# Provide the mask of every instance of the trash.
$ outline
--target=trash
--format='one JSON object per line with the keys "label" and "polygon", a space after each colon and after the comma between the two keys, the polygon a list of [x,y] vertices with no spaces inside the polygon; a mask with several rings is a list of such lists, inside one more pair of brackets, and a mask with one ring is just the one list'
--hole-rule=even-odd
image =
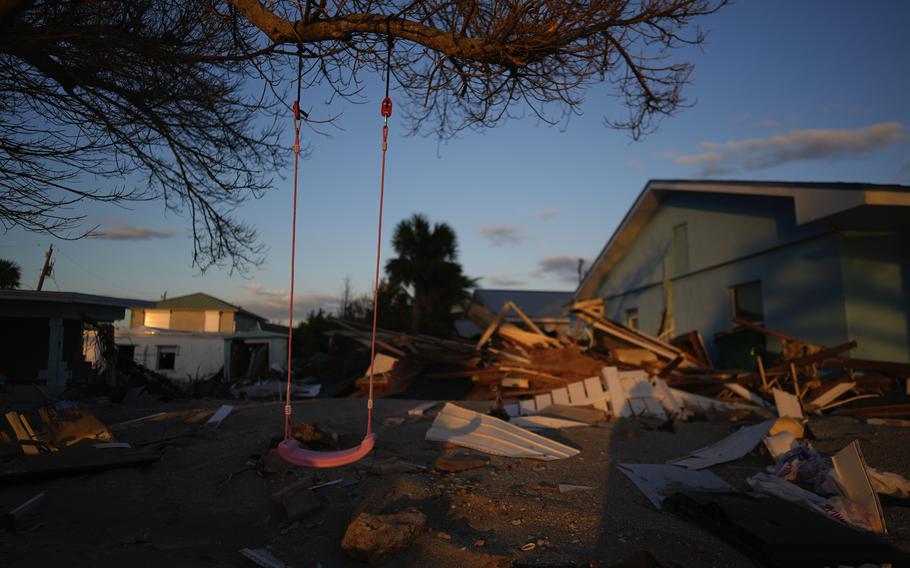
{"label": "trash", "polygon": [[736,490],[712,472],[691,470],[673,465],[659,464],[628,464],[622,463],[616,467],[630,479],[657,509],[661,509],[665,498],[683,489],[692,490],[729,492]]}
{"label": "trash", "polygon": [[20,445],[22,452],[26,455],[36,455],[40,453],[40,448],[48,449],[46,443],[38,438],[34,432],[25,416],[14,411],[5,412],[5,417],[10,425]]}
{"label": "trash", "polygon": [[769,435],[775,435],[784,431],[790,432],[797,440],[803,438],[805,432],[805,428],[801,422],[793,418],[787,417],[781,417],[774,421],[774,423],[769,431]]}
{"label": "trash", "polygon": [[756,405],[771,410],[773,409],[773,405],[755,393],[736,383],[729,383],[724,385],[725,388]]}
{"label": "trash", "polygon": [[872,534],[857,531],[793,503],[771,496],[759,499],[742,493],[704,493],[687,491],[672,495],[663,501],[666,509],[707,529],[720,538],[756,556],[767,565],[778,567],[858,566],[868,563],[881,564],[890,563],[895,566],[906,566],[910,561],[910,555],[893,547]]}
{"label": "trash", "polygon": [[862,529],[872,531],[867,512],[862,507],[843,497],[824,498],[782,478],[763,473],[758,473],[747,479],[747,482],[752,489],[791,502],[796,503],[822,514],[836,521]]}
{"label": "trash", "polygon": [[350,479],[340,478],[334,480],[315,485],[309,488],[312,491],[318,491],[328,487],[334,486],[345,487],[351,486],[359,484],[359,479]]}
{"label": "trash", "polygon": [[553,404],[538,412],[537,417],[550,417],[575,422],[579,422],[591,425],[603,422],[606,418],[606,414],[601,410],[590,408],[557,404]]}
{"label": "trash", "polygon": [[673,460],[667,463],[693,469],[701,469],[741,458],[754,449],[762,440],[774,424],[773,419],[751,426],[744,426],[731,435],[716,443],[699,449],[681,458]]}
{"label": "trash", "polygon": [[799,398],[791,394],[779,389],[772,389],[778,416],[783,417],[788,417],[800,420],[804,419],[804,417],[800,403]]}
{"label": "trash", "polygon": [[574,492],[591,490],[595,487],[583,485],[565,484],[562,483],[557,485],[559,493],[570,493]]}
{"label": "trash", "polygon": [[585,426],[589,426],[586,423],[547,416],[534,415],[532,416],[519,416],[511,419],[509,423],[525,428],[533,430],[552,429],[556,429]]}
{"label": "trash", "polygon": [[579,450],[538,435],[504,421],[459,407],[447,402],[424,437],[429,441],[448,442],[492,454],[510,457],[520,457],[545,460],[564,459],[578,454]]}
{"label": "trash", "polygon": [[899,498],[910,498],[910,480],[907,479],[895,473],[883,472],[867,465],[866,470],[874,489],[876,493]]}
{"label": "trash", "polygon": [[525,543],[521,548],[522,551],[527,552],[533,550],[537,547],[536,542],[532,542]]}
{"label": "trash", "polygon": [[842,494],[859,505],[867,512],[868,524],[873,532],[886,533],[885,520],[877,494],[873,489],[858,441],[854,441],[832,457],[835,474],[834,479],[841,489]]}
{"label": "trash", "polygon": [[423,416],[430,411],[437,407],[443,403],[437,402],[430,402],[421,404],[409,410],[408,413],[409,416]]}
{"label": "trash", "polygon": [[240,554],[252,562],[264,568],[287,568],[287,565],[275,558],[267,549],[263,548],[252,549],[248,548],[239,550]]}
{"label": "trash", "polygon": [[11,532],[19,531],[25,528],[23,520],[39,506],[43,501],[45,497],[45,493],[40,493],[2,515],[2,524],[4,529]]}
{"label": "trash", "polygon": [[766,436],[763,441],[765,446],[773,458],[777,459],[781,456],[792,450],[797,442],[796,438],[790,431],[782,431],[775,434]]}
{"label": "trash", "polygon": [[353,559],[373,563],[410,547],[425,528],[427,516],[413,508],[401,512],[385,515],[373,515],[361,512],[349,525],[341,542],[342,549]]}
{"label": "trash", "polygon": [[450,456],[440,456],[436,461],[435,466],[437,470],[453,473],[484,467],[489,464],[489,457],[470,454],[458,454]]}
{"label": "trash", "polygon": [[818,411],[824,410],[829,405],[842,395],[856,387],[856,382],[842,382],[834,385],[823,393],[819,395],[807,404],[808,408]]}
{"label": "trash", "polygon": [[212,415],[206,423],[206,427],[207,426],[214,428],[218,428],[226,417],[231,413],[235,406],[225,404],[219,407],[217,411]]}

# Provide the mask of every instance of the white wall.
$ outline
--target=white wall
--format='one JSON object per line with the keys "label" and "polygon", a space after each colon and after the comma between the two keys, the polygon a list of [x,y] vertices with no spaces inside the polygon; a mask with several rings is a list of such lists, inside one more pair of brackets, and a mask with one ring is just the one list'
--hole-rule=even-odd
{"label": "white wall", "polygon": [[[148,368],[175,380],[188,381],[205,379],[222,369],[224,361],[224,334],[204,334],[157,333],[153,334],[119,335],[115,338],[116,345],[135,345],[134,361]],[[175,370],[157,369],[157,346],[176,346],[178,351],[175,360]]]}

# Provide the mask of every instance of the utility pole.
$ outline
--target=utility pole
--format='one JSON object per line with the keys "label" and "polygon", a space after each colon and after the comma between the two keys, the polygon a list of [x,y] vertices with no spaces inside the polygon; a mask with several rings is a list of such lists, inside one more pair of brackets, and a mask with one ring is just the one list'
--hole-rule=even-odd
{"label": "utility pole", "polygon": [[45,256],[44,264],[41,270],[39,281],[37,287],[37,291],[41,291],[43,286],[44,281],[46,276],[50,276],[53,268],[53,263],[51,260],[53,250],[53,246],[54,245],[50,244]]}

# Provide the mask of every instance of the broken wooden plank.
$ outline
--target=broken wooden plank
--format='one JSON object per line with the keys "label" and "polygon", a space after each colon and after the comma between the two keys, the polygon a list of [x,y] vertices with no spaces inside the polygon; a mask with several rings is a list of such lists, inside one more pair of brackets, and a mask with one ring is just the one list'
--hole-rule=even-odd
{"label": "broken wooden plank", "polygon": [[833,402],[841,396],[852,389],[856,386],[856,382],[843,382],[834,385],[808,403],[809,408],[820,410]]}
{"label": "broken wooden plank", "polygon": [[778,416],[783,417],[788,417],[803,421],[804,417],[799,399],[795,396],[780,389],[772,389]]}

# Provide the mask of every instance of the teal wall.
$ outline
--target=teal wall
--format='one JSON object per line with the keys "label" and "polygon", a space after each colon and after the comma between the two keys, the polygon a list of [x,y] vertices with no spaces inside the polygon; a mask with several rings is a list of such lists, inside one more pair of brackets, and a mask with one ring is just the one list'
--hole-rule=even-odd
{"label": "teal wall", "polygon": [[910,233],[884,232],[844,232],[842,254],[843,281],[846,293],[846,317],[849,337],[858,342],[858,347],[852,354],[857,357],[891,361],[910,361],[910,265]]}
{"label": "teal wall", "polygon": [[[599,295],[606,299],[607,316],[624,323],[626,310],[637,308],[641,330],[657,333],[663,308],[662,278],[665,265],[671,272],[672,298],[677,334],[695,329],[702,332],[712,356],[717,356],[713,341],[714,333],[732,328],[731,286],[757,280],[761,281],[766,326],[819,344],[834,345],[854,339],[860,344],[853,356],[900,361],[909,361],[910,261],[900,247],[901,238],[891,235],[842,234],[828,229],[796,226],[792,202],[789,198],[696,194],[675,194],[668,198],[599,287]],[[688,273],[672,274],[671,263],[663,260],[671,254],[673,228],[686,222],[689,250]]]}

